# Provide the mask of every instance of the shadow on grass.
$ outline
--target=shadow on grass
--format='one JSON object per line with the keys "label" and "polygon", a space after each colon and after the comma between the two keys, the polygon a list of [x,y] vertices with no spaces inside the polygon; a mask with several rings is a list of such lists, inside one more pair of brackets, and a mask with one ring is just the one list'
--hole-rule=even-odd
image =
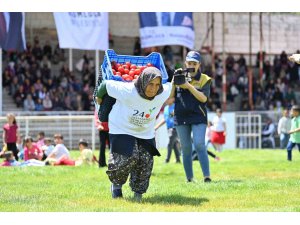
{"label": "shadow on grass", "polygon": [[[198,206],[205,202],[206,202],[210,201],[206,198],[194,197],[188,197],[180,195],[168,195],[166,196],[158,195],[156,196],[146,198],[148,197],[146,197],[142,199],[142,203],[161,204],[163,204],[170,205],[168,204],[184,205]],[[134,199],[130,199],[130,201],[135,201]]]}
{"label": "shadow on grass", "polygon": [[211,183],[241,183],[245,181],[238,179],[233,179],[231,180],[215,180]]}

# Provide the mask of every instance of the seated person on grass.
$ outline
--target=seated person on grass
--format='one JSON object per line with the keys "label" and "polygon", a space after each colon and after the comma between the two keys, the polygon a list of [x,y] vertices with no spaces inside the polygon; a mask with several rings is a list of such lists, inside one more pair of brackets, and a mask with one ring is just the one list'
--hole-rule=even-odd
{"label": "seated person on grass", "polygon": [[54,145],[52,145],[52,139],[48,137],[47,136],[44,140],[44,144],[41,148],[43,151],[43,160],[45,160],[52,152],[54,148]]}
{"label": "seated person on grass", "polygon": [[46,164],[50,164],[55,166],[62,165],[75,166],[88,165],[92,165],[96,160],[91,149],[88,148],[88,143],[86,140],[82,139],[79,140],[79,145],[80,155],[78,159],[77,160],[73,160],[65,156],[65,155],[63,156],[55,162],[51,164],[50,162]]}
{"label": "seated person on grass", "polygon": [[4,153],[4,157],[5,159],[0,165],[1,166],[19,166],[23,167],[26,166],[45,166],[45,162],[40,161],[35,159],[31,159],[23,162],[21,163],[17,161],[16,160],[14,156],[12,151],[7,151]]}
{"label": "seated person on grass", "polygon": [[41,147],[44,145],[45,136],[45,132],[42,131],[38,133],[37,137],[38,141],[37,139],[37,144],[40,148]]}
{"label": "seated person on grass", "polygon": [[2,157],[6,159],[0,164],[0,166],[19,166],[20,164],[20,162],[16,161],[12,151],[7,151],[3,153]]}
{"label": "seated person on grass", "polygon": [[19,151],[18,154],[19,159],[24,160],[24,137],[21,133],[17,138],[17,142],[16,143],[18,151]]}
{"label": "seated person on grass", "polygon": [[70,154],[68,149],[67,149],[63,143],[63,135],[59,134],[55,134],[54,137],[54,141],[56,145],[55,146],[51,153],[48,156],[46,160],[47,161],[51,160],[51,161],[60,159],[63,156],[67,157],[65,158],[70,158]]}
{"label": "seated person on grass", "polygon": [[32,137],[28,136],[25,138],[24,155],[24,160],[26,161],[30,159],[42,160],[43,154],[43,152],[37,144],[33,142],[33,141]]}

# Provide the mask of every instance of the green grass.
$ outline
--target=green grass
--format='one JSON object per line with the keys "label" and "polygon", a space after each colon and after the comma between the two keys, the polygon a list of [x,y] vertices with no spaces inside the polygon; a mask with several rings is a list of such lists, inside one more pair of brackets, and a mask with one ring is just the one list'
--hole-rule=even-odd
{"label": "green grass", "polygon": [[[174,163],[164,164],[166,150],[161,150],[163,157],[156,157],[153,172],[148,191],[144,196],[142,203],[137,203],[132,200],[133,195],[127,182],[123,188],[124,199],[112,200],[109,189],[110,183],[105,173],[106,169],[98,169],[97,165],[90,167],[34,167],[20,168],[14,167],[0,168],[0,212],[36,212],[70,212],[74,211],[83,212],[89,211],[94,212],[128,212],[139,211],[152,212],[175,212],[182,211],[189,212],[193,211],[208,212],[226,212],[235,211],[246,212],[250,211],[259,212],[291,212],[300,211],[299,187],[300,183],[300,154],[294,150],[294,159],[291,163],[286,160],[286,151],[278,150],[228,150],[218,154],[223,159],[219,162],[215,162],[210,157],[210,165],[213,182],[208,184],[203,182],[199,163],[194,160],[195,183],[186,183],[184,174],[183,165]],[[73,152],[73,157],[77,156],[79,152]]]}

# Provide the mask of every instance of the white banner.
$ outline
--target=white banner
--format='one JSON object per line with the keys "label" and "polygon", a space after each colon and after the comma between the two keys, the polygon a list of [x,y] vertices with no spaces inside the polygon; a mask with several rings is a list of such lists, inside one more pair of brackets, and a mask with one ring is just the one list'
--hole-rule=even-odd
{"label": "white banner", "polygon": [[170,45],[181,45],[186,47],[190,49],[194,49],[194,40],[195,38],[192,13],[190,12],[145,12],[139,13],[140,25],[140,31],[141,47],[144,48],[157,46]]}
{"label": "white banner", "polygon": [[107,50],[109,46],[108,33],[108,12],[71,12],[67,13],[55,12],[54,15],[58,36],[60,48],[84,49],[85,50]]}

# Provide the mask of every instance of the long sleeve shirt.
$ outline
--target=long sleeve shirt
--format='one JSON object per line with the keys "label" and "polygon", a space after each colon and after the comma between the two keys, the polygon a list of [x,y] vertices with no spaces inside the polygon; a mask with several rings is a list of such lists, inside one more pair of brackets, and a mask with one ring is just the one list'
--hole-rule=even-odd
{"label": "long sleeve shirt", "polygon": [[277,128],[278,134],[284,133],[288,133],[290,131],[291,127],[291,119],[287,117],[282,117],[279,121],[278,126],[278,130]]}

